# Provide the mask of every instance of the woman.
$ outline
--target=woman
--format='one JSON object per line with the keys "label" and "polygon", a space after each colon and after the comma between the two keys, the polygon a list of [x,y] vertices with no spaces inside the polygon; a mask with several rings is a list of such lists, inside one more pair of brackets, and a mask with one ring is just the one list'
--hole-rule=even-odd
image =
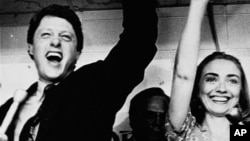
{"label": "woman", "polygon": [[191,0],[190,8],[187,23],[184,29],[177,52],[173,80],[172,91],[169,109],[169,123],[167,135],[169,140],[175,140],[179,141],[183,140],[188,141],[229,141],[230,125],[233,124],[247,124],[250,120],[250,101],[246,78],[241,65],[238,59],[230,55],[220,52],[215,52],[205,58],[198,67],[196,67],[197,63],[200,43],[200,34],[203,17],[209,0]]}

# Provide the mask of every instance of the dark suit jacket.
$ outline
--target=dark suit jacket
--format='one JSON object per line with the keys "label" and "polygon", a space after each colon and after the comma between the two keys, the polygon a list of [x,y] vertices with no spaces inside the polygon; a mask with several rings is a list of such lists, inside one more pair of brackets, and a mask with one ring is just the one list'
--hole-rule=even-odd
{"label": "dark suit jacket", "polygon": [[[143,80],[144,74],[144,70],[153,58],[156,52],[156,48],[155,43],[157,35],[157,15],[156,15],[154,2],[150,0],[138,0],[136,1],[128,0],[123,3],[123,23],[124,31],[120,36],[120,40],[105,59],[82,67],[71,74],[51,91],[51,96],[46,109],[46,118],[42,119],[37,137],[37,141],[74,141],[78,140],[95,141],[101,141],[110,140],[111,133],[116,113],[122,106],[127,97],[136,85],[137,85]],[[0,108],[0,121],[1,123],[13,100],[11,99]],[[13,130],[15,126],[15,118],[7,132],[10,141],[13,141]],[[27,90],[30,96],[37,88],[36,82]]]}

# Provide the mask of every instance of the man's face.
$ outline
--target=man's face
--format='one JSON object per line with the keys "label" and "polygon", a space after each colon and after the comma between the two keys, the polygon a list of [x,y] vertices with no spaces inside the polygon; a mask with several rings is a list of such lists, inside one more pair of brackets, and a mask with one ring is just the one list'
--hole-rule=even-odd
{"label": "man's face", "polygon": [[80,54],[77,50],[77,38],[72,26],[68,21],[62,18],[57,17],[53,16],[46,16],[41,20],[40,24],[35,32],[34,37],[34,43],[29,45],[29,53],[34,56],[34,61],[36,65],[38,72],[40,81],[49,82],[58,82],[63,79],[72,72],[74,68],[74,64],[75,64]]}
{"label": "man's face", "polygon": [[163,139],[165,132],[165,127],[166,111],[167,111],[166,107],[165,103],[166,104],[165,98],[161,96],[154,96],[147,100],[147,105],[145,105],[146,107],[139,113],[140,115],[136,124],[137,124],[136,129],[138,134],[140,134],[140,136],[144,136],[144,140],[147,140],[152,141],[157,140],[159,141]]}
{"label": "man's face", "polygon": [[165,129],[164,128],[164,127],[166,115],[166,110],[168,110],[164,108],[164,98],[159,96],[154,96],[148,100],[148,103],[147,108],[145,114],[145,120],[148,125],[149,128],[154,132],[159,132]]}

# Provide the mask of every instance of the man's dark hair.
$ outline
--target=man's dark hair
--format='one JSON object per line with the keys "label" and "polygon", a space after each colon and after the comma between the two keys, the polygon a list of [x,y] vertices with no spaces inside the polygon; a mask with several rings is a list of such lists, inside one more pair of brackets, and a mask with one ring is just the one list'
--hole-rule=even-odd
{"label": "man's dark hair", "polygon": [[131,122],[135,121],[134,120],[133,118],[136,118],[136,116],[134,116],[138,114],[139,111],[140,113],[142,109],[145,109],[145,104],[146,106],[148,102],[147,100],[154,96],[160,96],[164,98],[165,98],[165,107],[163,107],[167,110],[168,109],[168,105],[170,100],[169,96],[167,96],[161,88],[155,87],[151,87],[153,88],[150,88],[143,90],[134,96],[132,100],[130,101],[129,116]]}
{"label": "man's dark hair", "polygon": [[62,18],[68,21],[72,26],[76,34],[77,38],[77,51],[81,52],[81,51],[83,47],[83,34],[80,20],[79,19],[79,18],[74,11],[67,6],[63,6],[54,4],[52,5],[47,6],[49,7],[44,8],[40,11],[34,15],[30,21],[29,29],[28,30],[27,43],[32,44],[33,44],[33,40],[35,32],[39,25],[42,19],[46,16],[53,16]]}

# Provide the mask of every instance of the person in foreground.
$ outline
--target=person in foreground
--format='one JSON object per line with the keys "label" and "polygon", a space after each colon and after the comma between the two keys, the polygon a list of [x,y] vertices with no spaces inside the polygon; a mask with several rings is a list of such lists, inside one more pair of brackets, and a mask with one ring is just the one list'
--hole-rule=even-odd
{"label": "person in foreground", "polygon": [[191,0],[191,3],[187,22],[182,35],[176,56],[173,79],[172,89],[168,115],[169,113],[169,121],[170,125],[167,132],[166,132],[168,140],[184,141],[230,141],[230,125],[237,124],[248,124],[250,120],[250,105],[248,87],[245,74],[241,65],[241,64],[237,58],[223,52],[214,52],[206,57],[197,67],[197,62],[199,54],[200,38],[200,34],[203,17],[209,0]]}
{"label": "person in foreground", "polygon": [[[142,0],[133,1],[129,0],[123,0],[123,25],[124,29],[118,42],[105,59],[81,67],[75,71],[75,65],[81,53],[83,46],[83,35],[80,21],[75,12],[67,7],[58,5],[51,5],[43,9],[32,17],[28,31],[28,35],[27,39],[28,45],[28,53],[35,63],[39,77],[37,81],[28,88],[27,95],[19,105],[17,110],[7,130],[6,134],[8,141],[25,141],[29,140],[42,141],[72,141],[76,140],[89,141],[111,141],[112,128],[116,113],[122,106],[127,96],[133,89],[138,84],[144,79],[144,70],[153,58],[157,50],[155,44],[157,36],[157,17],[155,9],[155,0],[149,0],[146,1]],[[10,106],[13,102],[13,99],[9,99],[0,109],[0,123],[2,122]]]}
{"label": "person in foreground", "polygon": [[169,98],[164,92],[161,88],[153,87],[144,90],[140,92],[134,96],[130,103],[129,115],[130,125],[132,129],[132,137],[127,141],[166,141],[165,134],[166,130],[165,129],[165,124],[168,106],[169,102]]}

